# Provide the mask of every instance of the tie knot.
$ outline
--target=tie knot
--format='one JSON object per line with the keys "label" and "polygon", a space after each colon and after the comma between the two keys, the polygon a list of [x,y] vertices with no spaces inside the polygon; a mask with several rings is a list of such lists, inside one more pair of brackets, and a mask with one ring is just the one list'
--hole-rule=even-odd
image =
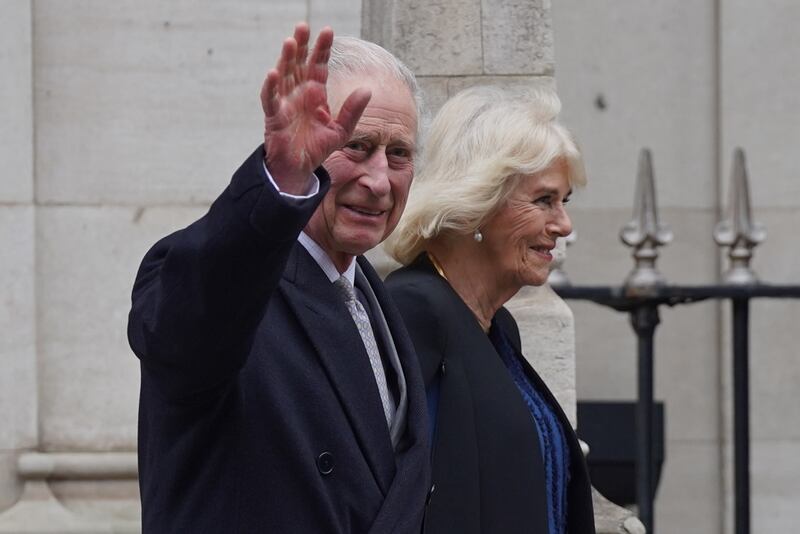
{"label": "tie knot", "polygon": [[357,300],[354,287],[348,279],[344,276],[340,276],[333,284],[339,289],[346,302],[347,301]]}

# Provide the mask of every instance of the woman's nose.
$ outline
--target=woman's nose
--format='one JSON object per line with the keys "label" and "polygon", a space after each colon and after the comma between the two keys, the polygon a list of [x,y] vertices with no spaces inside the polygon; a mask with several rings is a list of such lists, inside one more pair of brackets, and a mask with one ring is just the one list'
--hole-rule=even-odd
{"label": "woman's nose", "polygon": [[552,221],[551,221],[549,230],[551,234],[561,237],[565,237],[572,232],[572,222],[564,206],[562,204],[556,212]]}

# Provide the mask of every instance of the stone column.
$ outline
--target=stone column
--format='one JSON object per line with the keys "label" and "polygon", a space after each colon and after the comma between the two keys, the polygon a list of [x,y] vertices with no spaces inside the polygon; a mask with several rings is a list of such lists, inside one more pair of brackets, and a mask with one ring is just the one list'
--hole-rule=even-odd
{"label": "stone column", "polygon": [[[364,0],[362,6],[362,36],[383,46],[401,58],[416,74],[425,92],[430,111],[434,112],[453,94],[471,85],[492,84],[504,86],[555,86],[555,65],[550,0]],[[540,288],[526,288],[508,304],[518,323],[526,355],[549,385],[574,425],[576,421],[574,320],[571,309],[548,286]],[[630,512],[611,503],[595,492],[596,522],[600,533],[643,533],[642,525]],[[388,272],[394,264],[378,248],[369,254],[381,272]]]}
{"label": "stone column", "polygon": [[364,0],[362,6],[362,36],[387,48],[407,63],[417,76],[425,92],[430,110],[435,112],[446,99],[462,89],[476,84],[523,85],[553,85],[554,59],[549,0]]}

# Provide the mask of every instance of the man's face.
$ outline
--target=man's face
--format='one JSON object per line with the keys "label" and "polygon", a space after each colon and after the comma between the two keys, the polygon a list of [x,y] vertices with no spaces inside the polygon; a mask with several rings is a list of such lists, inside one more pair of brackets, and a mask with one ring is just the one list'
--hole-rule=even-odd
{"label": "man's face", "polygon": [[376,75],[329,80],[328,95],[331,110],[335,115],[343,102],[352,91],[359,87],[370,89],[372,96],[349,141],[340,149],[331,154],[322,164],[331,176],[331,187],[304,230],[326,251],[340,271],[348,266],[353,256],[361,254],[374,247],[386,238],[396,226],[404,209],[413,175],[413,159],[416,146],[417,117],[414,101],[408,88],[400,81],[386,75]]}

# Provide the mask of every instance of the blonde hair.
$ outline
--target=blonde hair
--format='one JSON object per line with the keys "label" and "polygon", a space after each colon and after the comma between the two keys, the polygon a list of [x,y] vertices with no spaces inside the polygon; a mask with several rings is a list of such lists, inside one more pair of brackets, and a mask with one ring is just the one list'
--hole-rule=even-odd
{"label": "blonde hair", "polygon": [[506,200],[520,178],[541,172],[560,160],[566,164],[569,182],[573,186],[584,185],[586,181],[584,167],[580,151],[568,130],[556,121],[561,105],[556,93],[547,89],[510,90],[492,86],[481,86],[463,90],[446,102],[432,121],[421,157],[420,168],[411,187],[407,207],[397,227],[383,245],[390,256],[402,264],[408,264],[426,247],[426,243],[447,232],[470,234],[479,228]]}

